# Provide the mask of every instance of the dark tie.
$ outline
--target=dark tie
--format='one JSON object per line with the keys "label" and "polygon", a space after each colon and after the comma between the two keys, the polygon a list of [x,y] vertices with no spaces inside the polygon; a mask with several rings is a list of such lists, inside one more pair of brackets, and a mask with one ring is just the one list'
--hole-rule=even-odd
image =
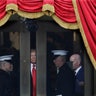
{"label": "dark tie", "polygon": [[36,96],[36,70],[33,66],[32,74],[33,82],[33,96]]}

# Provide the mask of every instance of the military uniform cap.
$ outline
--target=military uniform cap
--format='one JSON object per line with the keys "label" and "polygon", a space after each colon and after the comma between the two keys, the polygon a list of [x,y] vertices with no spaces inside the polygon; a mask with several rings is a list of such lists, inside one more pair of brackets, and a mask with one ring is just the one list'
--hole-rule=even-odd
{"label": "military uniform cap", "polygon": [[52,50],[52,52],[54,55],[58,55],[63,56],[67,55],[68,51],[64,50]]}
{"label": "military uniform cap", "polygon": [[11,63],[13,55],[2,55],[4,56],[0,56],[0,61],[6,61]]}

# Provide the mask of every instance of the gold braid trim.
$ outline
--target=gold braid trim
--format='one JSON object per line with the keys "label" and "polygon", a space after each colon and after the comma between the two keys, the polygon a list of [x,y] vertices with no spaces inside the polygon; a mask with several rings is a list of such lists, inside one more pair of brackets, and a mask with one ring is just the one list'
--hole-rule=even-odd
{"label": "gold braid trim", "polygon": [[44,13],[43,12],[33,13],[26,12],[19,10],[18,9],[17,14],[23,17],[33,19],[34,18],[38,18],[44,15]]}
{"label": "gold braid trim", "polygon": [[75,12],[77,20],[77,22],[79,26],[81,35],[83,39],[83,41],[87,50],[87,52],[94,67],[96,70],[96,61],[91,51],[89,44],[88,45],[87,39],[84,32],[80,18],[78,11],[76,0],[72,0]]}
{"label": "gold braid trim", "polygon": [[16,4],[10,3],[12,4],[8,4],[6,7],[6,11],[11,11],[9,10],[17,12],[18,10],[18,6]]}
{"label": "gold braid trim", "polygon": [[53,6],[49,4],[44,4],[46,5],[43,5],[42,11],[43,11],[45,15],[51,16],[55,11],[54,6]]}
{"label": "gold braid trim", "polygon": [[0,20],[0,26],[4,25],[9,19],[12,14],[13,13],[9,12]]}
{"label": "gold braid trim", "polygon": [[52,18],[62,27],[68,29],[78,29],[78,24],[76,23],[67,23],[63,21],[54,14],[53,16],[52,14]]}

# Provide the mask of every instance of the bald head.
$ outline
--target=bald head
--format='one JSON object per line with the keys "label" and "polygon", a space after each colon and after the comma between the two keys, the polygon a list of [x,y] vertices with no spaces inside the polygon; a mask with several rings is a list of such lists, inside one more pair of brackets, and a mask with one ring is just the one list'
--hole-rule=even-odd
{"label": "bald head", "polygon": [[81,61],[81,58],[79,54],[73,54],[70,58],[70,60],[77,59],[75,60]]}
{"label": "bald head", "polygon": [[70,57],[70,61],[71,61],[73,65],[73,69],[77,69],[81,64],[81,58],[79,54],[74,54]]}

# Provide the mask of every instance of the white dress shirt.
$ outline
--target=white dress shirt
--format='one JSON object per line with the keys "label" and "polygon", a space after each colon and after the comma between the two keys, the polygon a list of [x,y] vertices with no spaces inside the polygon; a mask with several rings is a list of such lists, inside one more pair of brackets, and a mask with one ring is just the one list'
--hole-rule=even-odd
{"label": "white dress shirt", "polygon": [[[31,62],[31,72],[32,74],[33,65]],[[34,68],[36,69],[36,63]]]}
{"label": "white dress shirt", "polygon": [[75,71],[75,75],[77,75],[77,74],[82,67],[81,65],[80,67],[78,67]]}

